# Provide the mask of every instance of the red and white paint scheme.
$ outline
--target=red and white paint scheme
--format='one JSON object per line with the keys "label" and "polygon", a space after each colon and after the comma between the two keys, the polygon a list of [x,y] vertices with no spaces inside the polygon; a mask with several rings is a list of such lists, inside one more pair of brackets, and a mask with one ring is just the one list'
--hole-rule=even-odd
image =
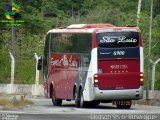
{"label": "red and white paint scheme", "polygon": [[117,27],[113,25],[109,24],[74,24],[64,28],[59,28],[53,29],[48,32],[46,36],[44,52],[43,59],[43,66],[44,80],[45,96],[52,99],[53,105],[58,106],[62,104],[62,100],[74,100],[77,107],[95,106],[102,102],[108,102],[117,101],[125,104],[117,104],[117,107],[122,108],[130,108],[132,104],[127,104],[126,100],[127,101],[136,100],[142,99],[143,95],[143,82],[144,78],[143,69],[143,57],[142,36],[139,27]]}

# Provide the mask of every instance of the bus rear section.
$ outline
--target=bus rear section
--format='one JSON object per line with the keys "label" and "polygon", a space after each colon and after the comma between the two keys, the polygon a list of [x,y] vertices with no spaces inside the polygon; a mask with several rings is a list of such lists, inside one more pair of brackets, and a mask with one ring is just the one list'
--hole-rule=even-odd
{"label": "bus rear section", "polygon": [[136,27],[118,27],[108,24],[93,24],[81,25],[77,25],[72,25],[64,29],[54,29],[49,31],[46,38],[46,42],[45,47],[43,61],[43,69],[45,81],[45,94],[48,98],[52,98],[53,105],[58,106],[62,104],[62,100],[68,100],[66,101],[74,100],[77,107],[93,106],[97,105],[101,102],[115,102],[118,108],[131,108],[131,100],[137,100],[142,99],[143,95],[143,51],[141,35],[140,30]]}
{"label": "bus rear section", "polygon": [[[141,44],[141,37],[140,32],[138,32],[134,30],[125,31],[121,30],[123,31],[102,32],[98,32],[97,35],[97,44],[98,42],[97,53],[94,54],[97,56],[97,73],[95,73],[93,78],[94,84],[94,100],[99,100],[102,102],[115,101],[119,101],[116,103],[120,103],[116,106],[120,107],[123,107],[130,108],[131,106],[131,100],[137,100],[142,99],[143,95],[143,76],[144,78],[143,71],[143,50]],[[125,104],[126,100],[130,102],[129,104]],[[122,106],[121,103],[125,103]]]}

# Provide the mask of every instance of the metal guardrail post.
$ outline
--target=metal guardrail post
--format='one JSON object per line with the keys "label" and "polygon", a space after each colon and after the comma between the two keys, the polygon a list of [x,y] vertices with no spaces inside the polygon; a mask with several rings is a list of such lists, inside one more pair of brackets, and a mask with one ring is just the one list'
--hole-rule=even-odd
{"label": "metal guardrail post", "polygon": [[141,1],[143,0],[139,0],[138,3],[137,16],[137,26],[139,26],[140,17],[141,5]]}
{"label": "metal guardrail post", "polygon": [[11,63],[11,84],[14,84],[15,74],[15,59],[11,52],[10,51]]}
{"label": "metal guardrail post", "polygon": [[158,62],[160,62],[160,58],[159,58],[154,62],[150,59],[151,64],[152,62],[152,83],[151,87],[152,93],[154,91],[155,87],[155,68]]}
{"label": "metal guardrail post", "polygon": [[38,65],[38,60],[39,58],[37,54],[38,53],[34,53],[36,61],[36,73],[35,84],[38,85],[39,85],[39,70],[37,69]]}

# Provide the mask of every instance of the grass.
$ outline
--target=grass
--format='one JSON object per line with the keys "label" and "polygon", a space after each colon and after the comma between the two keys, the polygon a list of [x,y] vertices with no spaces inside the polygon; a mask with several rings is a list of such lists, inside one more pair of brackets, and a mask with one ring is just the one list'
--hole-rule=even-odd
{"label": "grass", "polygon": [[10,108],[10,109],[14,108],[14,105],[11,103],[12,102],[6,99],[0,99],[0,106],[2,106],[2,108]]}
{"label": "grass", "polygon": [[14,101],[14,102],[10,100],[6,99],[0,99],[0,105],[2,108],[3,109],[11,109],[23,107],[28,105],[32,105],[34,103],[32,101],[27,99],[19,100]]}

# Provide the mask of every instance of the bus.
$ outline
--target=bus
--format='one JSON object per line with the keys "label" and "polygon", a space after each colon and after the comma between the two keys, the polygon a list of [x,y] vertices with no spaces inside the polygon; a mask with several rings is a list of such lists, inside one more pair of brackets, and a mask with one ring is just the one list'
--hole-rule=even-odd
{"label": "bus", "polygon": [[143,58],[142,35],[140,29],[132,26],[118,27],[111,24],[73,24],[67,27],[52,29],[47,32],[45,43],[44,52],[42,59],[44,78],[44,85],[45,97],[51,98],[54,106],[60,106],[63,100],[72,101],[70,100],[75,100],[75,105],[82,108],[85,107],[92,107],[97,105],[101,103],[110,103],[114,104],[118,108],[122,108],[127,109],[131,108],[132,100],[138,100],[143,98],[143,85],[144,77]]}

